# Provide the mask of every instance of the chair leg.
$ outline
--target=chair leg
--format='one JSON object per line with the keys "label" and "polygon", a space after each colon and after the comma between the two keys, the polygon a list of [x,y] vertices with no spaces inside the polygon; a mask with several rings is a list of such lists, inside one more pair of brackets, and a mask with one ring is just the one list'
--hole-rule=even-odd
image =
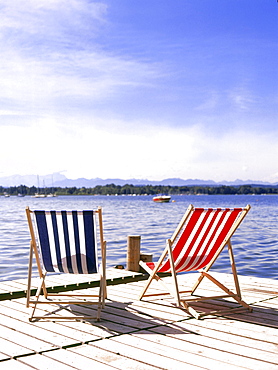
{"label": "chair leg", "polygon": [[241,297],[231,291],[227,288],[221,283],[216,279],[209,274],[205,272],[201,273],[203,274],[210,280],[220,288],[229,296],[235,300],[241,305],[245,308],[246,308],[250,311],[252,311],[252,308],[245,302],[241,299]]}
{"label": "chair leg", "polygon": [[188,313],[192,316],[198,320],[200,317],[200,313],[199,313],[192,307],[187,304],[186,301],[181,300],[181,304]]}
{"label": "chair leg", "polygon": [[33,253],[32,241],[30,241],[30,245],[29,260],[28,277],[27,291],[26,296],[26,307],[29,307],[30,302],[31,290],[31,285],[32,271]]}
{"label": "chair leg", "polygon": [[151,283],[153,279],[154,279],[158,280],[159,278],[156,274],[156,268],[155,270],[151,270],[143,261],[139,261],[139,265],[144,268],[146,272],[150,275],[144,287],[139,296],[139,300],[141,300],[145,294]]}
{"label": "chair leg", "polygon": [[170,240],[168,240],[168,251],[170,259],[171,270],[171,274],[173,279],[174,287],[174,297],[178,306],[182,305],[181,304],[180,294],[178,285],[177,276],[174,264],[174,260],[173,258],[172,251],[170,243]]}
{"label": "chair leg", "polygon": [[234,280],[235,285],[237,293],[241,300],[241,292],[239,283],[238,278],[235,262],[234,256],[231,243],[229,240],[228,245],[228,250],[231,264]]}
{"label": "chair leg", "polygon": [[97,313],[96,320],[99,321],[100,321],[100,317],[102,308],[104,308],[103,295],[104,291],[103,290],[102,282],[100,280],[99,295],[99,296],[97,308]]}
{"label": "chair leg", "polygon": [[102,309],[103,308],[105,307],[105,300],[107,297],[106,281],[102,276],[100,279],[100,286],[99,295]]}
{"label": "chair leg", "polygon": [[45,274],[42,278],[41,276],[41,282],[38,288],[35,296],[35,300],[33,301],[30,300],[29,303],[34,304],[34,305],[31,316],[30,315],[29,321],[32,322],[34,317],[35,309],[36,311],[37,306],[41,293],[42,290],[45,285],[44,278],[45,280]]}

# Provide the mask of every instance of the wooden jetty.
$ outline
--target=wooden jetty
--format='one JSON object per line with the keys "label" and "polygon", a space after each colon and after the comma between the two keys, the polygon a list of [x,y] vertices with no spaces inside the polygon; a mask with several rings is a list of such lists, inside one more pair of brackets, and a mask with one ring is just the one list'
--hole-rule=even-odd
{"label": "wooden jetty", "polygon": [[[239,276],[244,299],[253,306],[253,312],[240,312],[221,317],[209,316],[201,320],[194,319],[181,310],[173,307],[168,299],[155,298],[151,301],[138,301],[137,297],[143,286],[146,276],[140,273],[116,269],[108,269],[107,277],[108,283],[108,299],[100,322],[87,321],[40,321],[32,323],[28,321],[30,310],[25,307],[25,298],[26,280],[6,281],[0,283],[0,368],[6,370],[55,369],[59,370],[74,369],[130,369],[134,370],[175,369],[252,369],[269,370],[278,368],[278,281],[260,278]],[[88,276],[65,275],[61,276],[53,275],[50,280],[54,291],[63,290],[85,289],[92,291],[96,289],[97,281]],[[203,310],[234,304],[231,302],[219,300],[212,302],[198,302]],[[193,280],[195,274],[185,274],[178,277],[180,284],[187,288]],[[69,308],[72,315],[76,314],[78,309],[84,314],[95,308],[75,306]],[[54,308],[48,305],[38,309],[45,313]],[[221,278],[231,282],[231,275],[221,273]],[[214,290],[210,283],[206,282],[202,289]],[[154,285],[153,289],[159,290],[159,285]]]}

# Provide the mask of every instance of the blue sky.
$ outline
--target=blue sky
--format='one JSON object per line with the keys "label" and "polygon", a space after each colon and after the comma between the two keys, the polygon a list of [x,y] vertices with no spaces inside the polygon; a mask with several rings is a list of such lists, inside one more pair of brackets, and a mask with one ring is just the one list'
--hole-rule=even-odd
{"label": "blue sky", "polygon": [[0,72],[0,177],[17,174],[34,174],[43,175],[60,172],[71,178],[132,178],[156,180],[172,177],[219,180],[247,179],[278,182],[278,67],[278,3],[274,0],[235,0],[231,1],[209,0],[98,0],[0,0],[0,45],[1,49]]}

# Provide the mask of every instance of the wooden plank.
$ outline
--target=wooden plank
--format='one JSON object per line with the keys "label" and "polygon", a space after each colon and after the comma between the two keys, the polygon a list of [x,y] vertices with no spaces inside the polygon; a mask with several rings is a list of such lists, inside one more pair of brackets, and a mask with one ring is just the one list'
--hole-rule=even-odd
{"label": "wooden plank", "polygon": [[267,299],[259,302],[258,304],[256,302],[254,306],[259,305],[257,306],[273,309],[278,309],[278,298],[269,298],[271,299]]}
{"label": "wooden plank", "polygon": [[130,370],[154,370],[161,369],[161,367],[153,366],[147,363],[146,362],[146,356],[139,361],[125,356],[120,353],[117,353],[110,351],[105,350],[101,348],[98,348],[92,345],[83,345],[78,347],[72,348],[68,350],[77,354],[88,357],[88,358],[95,359],[108,365],[116,369],[123,370],[121,369]]}
{"label": "wooden plank", "polygon": [[[30,323],[28,321],[29,313],[29,309],[26,308],[21,298],[21,303],[19,303],[20,300],[9,301],[1,302],[1,310],[3,310],[3,305],[9,307],[9,311],[5,313],[8,315],[11,314],[18,320],[28,322],[30,326],[42,327],[49,330],[51,332],[56,330],[58,334],[59,333],[71,338],[79,339],[83,332],[91,334],[90,340],[98,339],[116,335],[119,333],[123,333],[130,332],[131,328],[123,326],[120,324],[108,321],[105,322],[105,327],[103,324],[103,320],[98,323],[93,321],[93,324],[89,321],[85,323],[86,325],[82,322],[73,321],[61,322],[58,321],[54,323],[41,321]],[[45,311],[42,312],[44,315]]]}
{"label": "wooden plank", "polygon": [[43,370],[47,370],[51,369],[56,370],[69,370],[74,369],[74,367],[65,363],[63,363],[63,355],[65,355],[64,351],[62,351],[60,360],[53,359],[50,357],[44,354],[38,354],[30,356],[23,357],[17,360],[26,365],[32,366],[33,369]]}
{"label": "wooden plank", "polygon": [[5,361],[0,363],[0,365],[3,369],[8,370],[30,370],[34,367],[31,367],[27,364],[25,364],[20,361],[15,359],[10,359],[12,360]]}
{"label": "wooden plank", "polygon": [[278,332],[276,328],[266,327],[245,322],[237,320],[228,319],[220,317],[216,319],[194,320],[195,319],[179,322],[178,326],[185,327],[189,330],[192,328],[192,330],[198,332],[202,328],[209,329],[213,331],[212,335],[215,339],[221,332],[226,333],[229,338],[230,333],[233,335],[232,340],[235,342],[239,343],[243,341],[251,339],[257,342],[257,346],[261,347],[261,343],[265,342],[270,344],[274,343],[278,343]]}
{"label": "wooden plank", "polygon": [[[135,299],[132,304],[133,307],[137,306],[140,307],[144,306],[145,308],[149,307],[149,314],[160,318],[166,320],[180,320],[192,317],[182,309],[177,309],[172,303],[172,299],[167,295],[165,300],[160,297],[156,297],[152,299],[147,298],[141,301]],[[116,290],[110,288],[109,293],[110,298],[116,301],[130,301],[130,297],[128,297],[129,292],[124,291],[124,287],[116,289]],[[208,311],[214,310],[218,308],[225,308],[221,302],[222,301],[213,301],[213,307],[210,302],[209,306],[203,303],[199,304],[200,308],[208,307]],[[226,308],[230,306],[235,307],[234,303],[225,302]],[[132,287],[133,294],[134,294],[135,288],[134,284]],[[132,301],[134,298],[132,296]]]}
{"label": "wooden plank", "polygon": [[[242,283],[241,286],[243,300],[250,304],[261,301],[262,299],[271,298],[275,296],[272,291],[265,291],[267,290],[259,291],[255,291],[250,287],[248,290]],[[222,295],[223,291],[219,289],[207,279],[204,279],[201,284],[196,291],[195,294],[200,295],[214,295],[220,293]],[[231,290],[235,292],[235,288],[231,279],[226,279],[224,274],[224,279],[219,278],[217,274],[211,274],[217,278],[225,285]],[[181,289],[185,289],[191,288],[191,284],[185,280],[185,276],[180,276],[179,283]]]}
{"label": "wooden plank", "polygon": [[[182,366],[182,361],[196,366],[203,366],[209,369],[216,369],[220,368],[231,369],[242,369],[241,365],[238,363],[234,363],[228,359],[226,355],[221,354],[221,352],[217,353],[218,357],[215,357],[216,353],[212,353],[203,346],[199,346],[191,343],[188,341],[175,340],[175,338],[167,337],[163,335],[158,335],[150,331],[141,331],[133,334],[129,342],[132,346],[136,346],[145,349],[150,348],[150,351],[154,351],[159,354],[181,361],[181,368]],[[118,338],[122,342],[124,338]],[[125,337],[123,343],[127,343]],[[116,337],[115,340],[118,340]]]}
{"label": "wooden plank", "polygon": [[[48,274],[46,281],[46,286],[53,292],[58,293],[56,292],[84,289],[96,286],[99,286],[99,274],[92,274],[88,275],[84,274],[79,275],[73,274]],[[13,299],[21,298],[26,296],[27,280],[20,279],[11,283],[7,281],[3,282],[0,282],[0,300]],[[107,285],[124,284],[136,280],[144,280],[148,277],[143,274],[114,268],[109,268],[107,271]],[[39,281],[38,276],[31,279],[31,295],[35,295]]]}
{"label": "wooden plank", "polygon": [[140,319],[140,317],[144,318],[150,323],[156,324],[154,323],[163,324],[183,320],[190,317],[182,311],[172,306],[162,305],[139,301],[133,303],[127,304],[119,302],[111,302],[113,303],[108,302],[106,306],[108,311],[108,308],[113,307],[119,311],[119,314],[121,314],[120,310],[125,312],[129,312],[135,318]]}
{"label": "wooden plank", "polygon": [[[78,332],[73,329],[71,330],[54,324],[49,321],[47,326],[43,327],[43,325],[33,325],[33,323],[25,322],[10,318],[6,318],[5,324],[9,326],[14,332],[18,339],[14,339],[19,343],[19,339],[24,332],[27,333],[30,338],[43,338],[43,343],[41,343],[42,348],[40,351],[58,347],[71,345],[78,342]],[[69,333],[70,333],[72,337],[68,337]],[[3,327],[1,324],[1,331]],[[92,336],[89,337],[92,339]]]}
{"label": "wooden plank", "polygon": [[[196,345],[201,347],[203,354],[207,353],[209,357],[216,358],[225,362],[230,356],[233,362],[235,358],[242,358],[245,367],[248,360],[245,361],[245,357],[260,361],[263,363],[278,364],[277,346],[269,343],[261,343],[260,347],[249,338],[242,338],[236,344],[235,336],[225,333],[211,330],[209,331],[199,327],[199,330],[194,332],[194,325],[190,326],[186,324],[180,326],[185,328],[177,330],[176,325],[172,326],[172,330],[167,326],[151,329],[148,331],[162,335],[150,336],[152,340],[158,341],[161,343],[163,339],[167,345],[182,349],[185,345],[187,350],[191,347],[193,351]],[[136,337],[141,336],[141,332],[131,334]],[[219,355],[218,351],[222,352]],[[168,339],[170,336],[171,340]]]}
{"label": "wooden plank", "polygon": [[[213,294],[214,294],[218,293],[214,290],[211,290],[209,289],[212,289],[211,286],[209,288],[209,284],[204,284],[203,288],[205,288],[205,292],[203,293],[207,293],[209,290],[211,291],[209,292]],[[267,299],[273,299],[274,302],[273,295],[272,297],[269,293],[267,296],[268,297],[261,297],[261,293],[259,298],[258,295],[255,300],[257,299],[257,300],[262,299],[265,301]],[[143,300],[146,301],[146,300],[151,301],[156,301],[157,304],[158,300],[155,298],[151,298],[147,297]],[[157,292],[160,288],[159,284],[156,284],[156,290]],[[207,304],[203,303],[201,304],[199,304],[199,306],[203,305],[205,308]],[[254,300],[254,297],[251,298],[249,295],[249,301],[250,301]],[[189,284],[186,286],[185,287],[186,289],[191,285]],[[133,285],[133,291],[135,291],[135,285]],[[202,290],[200,290],[200,294],[202,294]],[[158,296],[157,298],[161,298],[163,297]],[[217,301],[215,301],[216,305],[218,304]],[[164,300],[165,303],[168,300]],[[182,279],[181,282],[183,283]],[[184,276],[181,277],[184,278]],[[186,278],[188,278],[187,275]],[[143,282],[142,285],[143,287]],[[265,303],[263,304],[266,305]],[[245,296],[244,298],[246,298]],[[181,285],[182,287],[182,284]],[[270,311],[269,312],[270,314]],[[271,323],[270,324],[271,326]]]}
{"label": "wooden plank", "polygon": [[122,341],[113,340],[109,339],[89,344],[90,346],[100,348],[106,351],[131,359],[140,363],[155,367],[162,369],[166,369],[173,370],[184,368],[192,370],[203,369],[207,369],[204,363],[200,366],[196,366],[191,364],[187,362],[182,362],[176,359],[165,356],[165,350],[167,350],[165,347],[161,348],[161,351],[157,351],[153,346],[147,346],[133,345],[132,340],[130,344],[128,340],[131,337],[127,335],[116,337]]}
{"label": "wooden plank", "polygon": [[[135,314],[133,312],[126,310],[120,310],[111,306],[110,307],[106,306],[108,308],[103,310],[101,317],[103,321],[110,321],[115,322],[120,325],[129,327],[129,331],[136,330],[158,325],[161,322],[155,318],[144,318],[143,315]],[[76,314],[89,314],[91,311],[91,309],[84,306],[76,307]]]}
{"label": "wooden plank", "polygon": [[[55,345],[46,341],[47,340],[39,339],[37,339],[42,337],[40,337],[32,336],[33,333],[27,332],[22,332],[13,328],[6,327],[2,325],[0,325],[0,338],[4,339],[23,347],[27,349],[26,353],[33,352],[33,351],[38,352],[49,350],[55,348]],[[9,321],[5,324],[9,325],[11,320],[6,320]],[[5,347],[2,349],[5,351]],[[24,328],[21,329],[24,330]]]}
{"label": "wooden plank", "polygon": [[1,289],[2,288],[4,288],[10,291],[17,290],[26,290],[27,286],[26,282],[28,281],[26,279],[25,283],[16,281],[17,280],[6,280],[8,281],[4,281],[0,282]]}
{"label": "wooden plank", "polygon": [[5,354],[0,351],[0,362],[10,359],[11,359],[11,357]]}
{"label": "wooden plank", "polygon": [[[94,368],[98,370],[110,370],[114,368],[113,364],[108,365],[92,358],[89,358],[74,352],[68,350],[62,349],[58,351],[53,351],[45,353],[44,356],[48,357],[54,360],[62,362],[70,366],[75,369],[79,369],[81,370],[86,369],[90,369]],[[59,367],[56,368],[59,369]]]}
{"label": "wooden plank", "polygon": [[[53,287],[53,291],[57,291],[75,289],[83,289],[98,285],[99,279],[98,274],[88,275],[60,274],[59,275],[55,274],[53,275],[49,275],[47,279],[49,288]],[[253,302],[259,301],[266,296],[270,298],[272,297],[278,296],[278,285],[270,279],[262,279],[251,277],[239,276],[239,281],[245,284],[245,286],[241,288],[245,299],[245,294],[248,290],[248,295]],[[148,275],[112,268],[107,269],[107,281],[108,285],[125,283],[133,281],[140,281],[146,279]],[[0,291],[2,290],[2,294],[0,293],[0,299],[12,299],[25,296],[25,292],[27,285],[27,280],[22,279],[12,282],[7,281],[0,283]],[[179,283],[190,289],[196,277],[196,274],[185,274],[183,275],[179,275]],[[219,277],[229,286],[233,287],[233,281],[231,275],[216,272],[212,272],[214,276]],[[38,278],[32,278],[33,295],[37,284]],[[203,291],[211,289],[205,281],[201,283],[204,287]],[[156,289],[161,290],[157,284]]]}
{"label": "wooden plank", "polygon": [[10,295],[10,287],[7,287],[5,284],[1,284],[0,289],[0,295],[6,295],[8,292]]}
{"label": "wooden plank", "polygon": [[[26,298],[0,301],[0,363],[20,364],[32,368],[42,369],[36,366],[45,358],[45,364],[49,364],[51,368],[70,368],[83,369],[83,361],[86,367],[125,369],[147,370],[162,369],[208,369],[225,368],[225,370],[238,368],[257,369],[271,369],[278,368],[277,350],[278,336],[278,317],[277,312],[278,300],[275,294],[278,284],[270,279],[245,278],[240,281],[245,296],[255,304],[253,313],[235,313],[220,317],[209,316],[203,320],[196,320],[181,310],[174,307],[169,297],[164,298],[158,297],[139,302],[137,298],[145,282],[132,280],[126,284],[109,285],[107,303],[102,313],[102,320],[98,323],[92,320],[62,322],[40,321],[29,324],[28,317],[31,309],[25,307]],[[87,277],[76,278],[71,274],[70,279],[51,277],[50,284],[82,284],[89,281]],[[197,303],[198,307],[207,310],[225,305],[234,306],[232,302],[220,300]],[[71,306],[72,316],[82,313],[88,314],[97,309],[88,305],[80,306],[75,305]],[[197,275],[187,274],[179,276],[180,284],[185,287],[190,286]],[[58,308],[56,305],[39,306],[38,312],[44,314]],[[110,274],[120,281],[124,281],[128,273],[119,270]],[[215,292],[215,288],[209,282],[205,282],[200,292]],[[217,274],[229,287],[231,282],[228,274]],[[81,293],[91,293],[98,289],[91,286]],[[158,284],[154,284],[152,291],[162,291]],[[19,286],[13,282],[9,282],[11,288]],[[6,360],[16,356],[16,360]]]}
{"label": "wooden plank", "polygon": [[[63,323],[45,322],[40,321],[31,323],[28,320],[28,315],[16,310],[11,307],[6,307],[0,304],[0,310],[2,313],[0,316],[0,324],[8,326],[14,330],[27,333],[31,336],[43,339],[54,346],[58,347],[65,346],[77,343],[100,339],[101,338],[114,335],[114,333],[110,333],[106,330],[93,326],[89,324],[85,325],[79,322],[70,323],[70,322]],[[12,306],[15,306],[14,302]]]}
{"label": "wooden plank", "polygon": [[[234,321],[226,319],[220,319],[214,320],[214,325],[224,328],[231,323],[229,327],[237,327],[239,332],[243,331],[247,337],[249,331],[253,336],[255,333],[260,340],[264,334],[269,335],[276,337],[278,343],[278,333],[276,329],[272,329],[265,327],[263,331],[261,326],[248,324],[248,320],[255,322],[260,323],[261,314],[258,314],[255,309],[254,313],[249,313],[243,316],[247,323],[244,323],[242,319],[241,322],[238,322],[238,318],[244,314],[237,315],[237,321]],[[171,307],[164,306],[160,307],[158,304],[148,303],[141,301],[134,301],[129,307],[130,310],[134,309],[139,311],[144,314],[150,315],[154,317],[159,317],[164,319],[166,315],[169,319],[171,316],[171,311],[180,312],[179,320],[184,320],[188,319],[181,310]],[[120,291],[119,288],[113,287],[113,298],[118,301],[122,298],[123,301],[125,301],[126,291],[122,293],[122,297],[120,297],[121,291],[125,288],[124,285]],[[265,309],[263,313],[265,319],[268,315],[268,317],[272,318],[272,322],[277,324],[277,315],[276,311],[269,310],[268,314]],[[193,320],[195,325],[200,325],[200,321]],[[134,283],[132,283],[132,291],[134,291]],[[118,296],[115,295],[115,289]]]}
{"label": "wooden plank", "polygon": [[206,367],[211,369],[214,368],[221,368],[230,369],[234,368],[260,369],[271,370],[277,369],[277,364],[270,361],[266,362],[246,356],[237,355],[227,350],[213,348],[209,346],[204,346],[201,342],[202,338],[198,336],[201,339],[199,343],[190,343],[189,339],[182,341],[175,337],[171,337],[157,334],[153,334],[149,331],[141,331],[127,336],[120,336],[109,339],[109,341],[114,341],[131,346],[135,348],[140,348],[153,353],[183,362]]}
{"label": "wooden plank", "polygon": [[0,338],[0,344],[1,352],[7,356],[10,357],[23,356],[23,355],[35,353],[35,351],[33,350],[31,350],[22,345],[17,344],[3,338]]}

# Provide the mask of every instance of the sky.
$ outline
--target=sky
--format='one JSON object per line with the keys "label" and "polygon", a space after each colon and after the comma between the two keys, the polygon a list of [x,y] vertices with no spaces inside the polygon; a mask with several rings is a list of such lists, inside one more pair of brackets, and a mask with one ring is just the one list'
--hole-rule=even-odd
{"label": "sky", "polygon": [[197,179],[220,181],[247,180],[278,182],[278,2],[274,0],[98,0],[0,0],[0,176],[61,173],[68,178],[108,178],[161,180],[168,178]]}

